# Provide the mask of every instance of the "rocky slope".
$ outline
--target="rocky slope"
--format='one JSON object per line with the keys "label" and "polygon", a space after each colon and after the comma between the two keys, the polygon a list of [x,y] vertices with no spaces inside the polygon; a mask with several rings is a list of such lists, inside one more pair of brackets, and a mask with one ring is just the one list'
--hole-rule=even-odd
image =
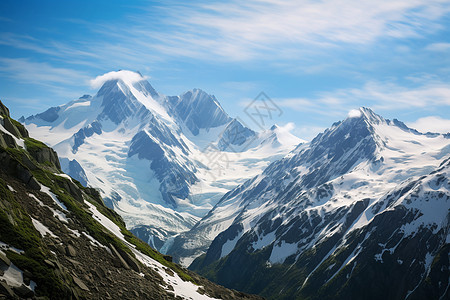
{"label": "rocky slope", "polygon": [[260,175],[253,178],[225,195],[208,215],[195,225],[191,232],[213,240],[206,253],[194,261],[190,268],[221,284],[276,299],[448,299],[450,291],[449,275],[450,225],[450,141],[446,135],[420,133],[395,120],[386,120],[363,107],[358,114],[335,124],[308,144],[301,145],[286,157],[272,164]]}
{"label": "rocky slope", "polygon": [[171,257],[160,254],[126,230],[124,223],[119,215],[105,206],[97,190],[83,187],[79,182],[62,173],[57,155],[53,150],[42,143],[29,137],[27,130],[19,123],[10,118],[8,110],[0,101],[0,299],[167,299],[259,299],[259,298],[223,288],[210,282],[191,272],[173,263]]}

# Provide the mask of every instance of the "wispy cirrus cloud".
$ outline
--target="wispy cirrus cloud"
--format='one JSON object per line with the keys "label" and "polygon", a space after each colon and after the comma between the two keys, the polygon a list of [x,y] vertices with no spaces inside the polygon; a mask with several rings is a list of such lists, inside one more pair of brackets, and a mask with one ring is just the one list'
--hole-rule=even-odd
{"label": "wispy cirrus cloud", "polygon": [[2,42],[13,46],[58,56],[69,55],[92,59],[94,55],[101,61],[107,58],[111,60],[136,62],[136,58],[145,57],[148,61],[161,59],[165,57],[186,57],[207,60],[217,59],[235,61],[243,61],[262,58],[267,59],[299,58],[303,55],[308,55],[322,48],[329,49],[343,44],[366,45],[383,38],[399,39],[403,38],[416,37],[439,28],[435,21],[450,12],[450,7],[447,0],[338,1],[334,0],[315,1],[263,0],[238,1],[234,0],[226,3],[213,3],[209,1],[190,3],[176,1],[168,2],[163,6],[142,7],[140,14],[130,15],[125,21],[106,24],[94,23],[84,20],[66,20],[88,28],[96,34],[96,38],[85,42],[81,41],[75,47],[52,41],[42,42],[21,37],[7,36]]}
{"label": "wispy cirrus cloud", "polygon": [[[374,81],[368,82],[360,88],[339,89],[334,91],[319,93],[316,97],[308,98],[292,98],[276,99],[276,102],[279,106],[303,112],[309,111],[324,115],[341,115],[350,109],[362,106],[369,106],[376,110],[381,110],[385,111],[405,109],[425,109],[442,107],[446,109],[450,109],[450,86],[448,83],[434,80],[427,80],[414,86],[403,86],[398,84],[387,82],[378,82]],[[323,109],[327,107],[331,109]]]}
{"label": "wispy cirrus cloud", "polygon": [[83,73],[72,69],[55,67],[47,63],[35,62],[25,58],[0,58],[0,73],[9,78],[22,82],[40,84],[67,84],[71,85],[75,84],[80,85],[88,85],[90,77]]}
{"label": "wispy cirrus cloud", "polygon": [[445,119],[438,116],[430,116],[426,117],[420,118],[414,122],[410,122],[406,124],[412,128],[416,129],[421,132],[429,132],[446,133],[450,133],[450,119]]}
{"label": "wispy cirrus cloud", "polygon": [[442,42],[443,43],[433,43],[427,46],[425,49],[430,51],[439,52],[446,52],[450,51],[450,43],[446,43]]}
{"label": "wispy cirrus cloud", "polygon": [[[299,1],[252,0],[248,1],[233,1],[221,4],[207,2],[192,4],[175,4],[161,11],[165,15],[164,23],[170,30],[161,32],[153,29],[153,18],[141,18],[131,30],[129,38],[148,37],[159,42],[148,47],[170,55],[194,57],[219,57],[232,60],[245,60],[267,55],[289,56],[302,53],[301,45],[313,45],[323,47],[333,47],[342,43],[362,45],[370,43],[381,38],[404,38],[418,36],[425,32],[437,29],[435,21],[450,11],[448,1],[438,0],[353,1]],[[150,13],[155,16],[154,8]],[[141,20],[151,20],[150,23]]]}

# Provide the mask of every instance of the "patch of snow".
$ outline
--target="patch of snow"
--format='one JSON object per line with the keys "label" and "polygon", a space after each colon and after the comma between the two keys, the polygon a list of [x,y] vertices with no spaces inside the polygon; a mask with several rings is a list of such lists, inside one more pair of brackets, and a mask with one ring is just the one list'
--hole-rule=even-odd
{"label": "patch of snow", "polygon": [[285,241],[281,241],[281,244],[275,244],[273,247],[269,260],[272,264],[279,263],[283,263],[286,258],[294,254],[298,251],[298,245],[295,243],[286,243]]}
{"label": "patch of snow", "polygon": [[91,105],[91,101],[85,101],[83,102],[75,102],[71,105],[66,108],[65,110],[67,110],[79,107],[85,106],[89,106]]}
{"label": "patch of snow", "polygon": [[131,248],[135,255],[137,259],[147,266],[152,268],[156,268],[157,272],[161,275],[163,279],[167,286],[165,286],[161,286],[167,290],[171,290],[166,287],[169,286],[173,287],[173,291],[176,296],[179,296],[185,299],[193,299],[197,300],[216,299],[206,295],[199,294],[197,291],[200,287],[188,281],[183,281],[175,272],[173,276],[165,272],[165,266],[137,250],[133,248]]}
{"label": "patch of snow", "polygon": [[81,233],[77,230],[72,229],[66,226],[67,229],[78,238],[81,236]]}
{"label": "patch of snow", "polygon": [[54,173],[54,175],[69,179],[71,181],[72,181],[72,177],[71,177],[68,175],[64,173]]}
{"label": "patch of snow", "polygon": [[46,236],[48,233],[51,237],[56,238],[58,237],[47,227],[37,220],[33,218],[31,218],[32,220],[32,222],[37,231],[41,234],[42,237]]}
{"label": "patch of snow", "polygon": [[45,207],[46,207],[52,211],[54,217],[58,218],[61,222],[68,223],[68,219],[65,213],[62,212],[46,205],[33,194],[30,193],[27,195],[36,201],[37,201],[40,206]]}
{"label": "patch of snow", "polygon": [[51,192],[50,188],[46,187],[48,186],[41,185],[41,187],[40,191],[45,193],[51,197],[59,207],[65,211],[67,211],[67,207],[59,200],[55,194]]}
{"label": "patch of snow", "polygon": [[254,242],[252,246],[253,248],[253,249],[257,250],[261,249],[265,247],[271,243],[275,240],[275,232],[273,232],[261,237],[259,237],[258,241]]}
{"label": "patch of snow", "polygon": [[220,258],[227,256],[234,248],[236,244],[240,238],[242,234],[242,232],[235,237],[235,238],[231,240],[227,240],[223,245],[222,247],[221,254]]}
{"label": "patch of snow", "polygon": [[103,248],[107,250],[109,253],[111,250],[109,248],[102,244],[90,235],[85,232],[82,232],[84,236],[86,236],[90,241],[91,245]]}
{"label": "patch of snow", "polygon": [[93,204],[85,200],[84,203],[89,206],[90,211],[93,213],[93,218],[95,219],[101,224],[114,234],[117,237],[123,241],[126,242],[126,241],[123,234],[122,234],[120,229],[115,223],[98,211],[97,207]]}
{"label": "patch of snow", "polygon": [[[4,269],[4,274],[0,277],[0,281],[4,280],[10,286],[15,287],[19,287],[23,285],[27,286],[30,290],[34,291],[36,286],[36,284],[34,281],[30,281],[30,285],[25,285],[23,279],[23,273],[18,267],[13,264],[15,263],[11,263],[9,267],[5,270]],[[4,252],[0,250],[1,254],[5,254]]]}

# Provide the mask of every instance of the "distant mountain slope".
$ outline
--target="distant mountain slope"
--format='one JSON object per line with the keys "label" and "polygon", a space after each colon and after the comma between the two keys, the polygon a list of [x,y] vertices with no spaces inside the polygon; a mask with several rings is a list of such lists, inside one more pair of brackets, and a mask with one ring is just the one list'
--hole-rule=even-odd
{"label": "distant mountain slope", "polygon": [[21,120],[32,134],[52,147],[58,152],[63,170],[85,185],[99,188],[108,207],[113,208],[123,217],[128,227],[154,247],[160,249],[169,237],[188,230],[215,205],[221,196],[237,185],[261,172],[269,163],[285,155],[301,141],[297,138],[277,129],[257,133],[247,128],[239,121],[228,116],[215,97],[197,89],[175,96],[166,97],[156,92],[147,80],[137,73],[126,71],[106,73],[99,78],[100,90],[93,96],[87,95],[61,106],[50,108],[45,112]]}
{"label": "distant mountain slope", "polygon": [[193,262],[190,268],[221,284],[276,299],[445,299],[449,298],[450,200],[450,139],[438,134],[422,134],[397,121],[386,120],[366,108],[361,108],[358,114],[334,125],[318,136],[310,143],[301,145],[284,158],[271,164],[262,174],[253,178],[226,194],[218,203],[190,232],[212,241],[207,252]]}
{"label": "distant mountain slope", "polygon": [[172,262],[171,257],[162,255],[130,233],[119,215],[105,206],[97,190],[83,187],[80,183],[61,172],[58,158],[55,151],[39,141],[30,138],[27,131],[21,124],[10,118],[8,109],[0,102],[0,299],[61,299],[261,299],[257,297],[226,289],[210,282]]}

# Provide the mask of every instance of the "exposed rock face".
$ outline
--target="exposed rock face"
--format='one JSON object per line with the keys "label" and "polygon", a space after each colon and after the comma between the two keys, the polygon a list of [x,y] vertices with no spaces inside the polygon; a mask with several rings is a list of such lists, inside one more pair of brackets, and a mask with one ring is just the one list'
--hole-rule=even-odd
{"label": "exposed rock face", "polygon": [[49,165],[53,167],[60,172],[61,168],[60,163],[58,159],[57,153],[52,149],[41,143],[40,144],[36,146],[35,140],[33,140],[27,143],[26,142],[28,152],[29,152],[32,157],[39,163],[45,164],[46,163],[51,164]]}
{"label": "exposed rock face", "polygon": [[207,129],[219,126],[228,123],[231,119],[223,109],[215,97],[199,89],[195,89],[178,96],[167,97],[167,102],[170,109],[173,113],[175,117],[179,118],[189,129],[194,135],[198,135],[200,129]]}

